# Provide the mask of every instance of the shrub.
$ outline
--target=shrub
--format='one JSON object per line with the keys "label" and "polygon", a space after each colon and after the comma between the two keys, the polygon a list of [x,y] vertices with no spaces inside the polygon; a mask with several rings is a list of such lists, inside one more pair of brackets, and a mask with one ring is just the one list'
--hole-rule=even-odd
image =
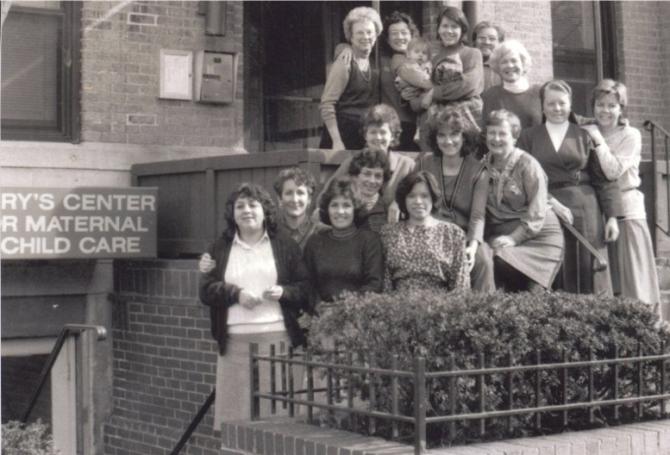
{"label": "shrub", "polygon": [[10,421],[2,425],[2,454],[7,455],[54,455],[57,453],[54,449],[52,436],[47,425],[43,424],[39,419],[35,422],[27,425],[17,421]]}
{"label": "shrub", "polygon": [[[412,370],[416,356],[426,357],[426,371],[445,371],[452,365],[458,369],[508,365],[511,358],[515,364],[534,363],[538,354],[543,363],[565,360],[571,361],[613,357],[615,348],[621,356],[658,353],[670,338],[668,330],[660,326],[656,316],[642,303],[628,299],[557,293],[484,294],[465,292],[444,293],[426,290],[386,294],[347,295],[310,323],[310,343],[316,351],[321,347],[322,339],[334,339],[338,346],[369,363],[389,369],[394,355],[401,370]],[[542,413],[542,426],[536,429],[534,415],[514,417],[509,432],[505,419],[486,419],[486,439],[546,433],[562,429],[562,413]],[[433,424],[428,426],[429,445],[481,440],[478,421],[460,422],[451,433],[447,425]],[[447,378],[433,378],[427,382],[427,416],[449,415],[452,404]],[[509,404],[508,375],[488,375],[483,384],[485,411],[498,410]],[[535,371],[512,374],[512,403],[514,408],[535,406]],[[456,413],[480,412],[479,385],[475,377],[457,379]],[[363,397],[372,390],[377,407],[388,412],[391,408],[390,379],[375,379],[375,388],[370,388],[370,377],[356,376],[355,380]],[[570,411],[568,428],[575,429],[615,422],[612,406],[595,409],[592,423],[587,411]],[[561,404],[561,373],[556,370],[542,370],[540,405]],[[586,368],[567,370],[567,402],[588,401],[588,377]],[[614,369],[609,365],[594,368],[594,399],[613,398]],[[618,374],[618,397],[631,396],[636,393],[634,378],[638,371],[631,366],[621,365]],[[643,367],[644,394],[658,393],[659,364],[650,362]],[[400,384],[401,412],[412,416],[413,402],[413,383],[404,379]],[[635,406],[619,406],[618,421],[625,421],[635,416]],[[656,402],[642,406],[646,417],[658,416]]]}

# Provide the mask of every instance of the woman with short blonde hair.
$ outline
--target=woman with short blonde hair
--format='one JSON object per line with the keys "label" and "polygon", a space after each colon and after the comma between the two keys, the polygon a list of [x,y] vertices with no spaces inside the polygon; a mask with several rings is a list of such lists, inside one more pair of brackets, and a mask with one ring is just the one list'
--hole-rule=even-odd
{"label": "woman with short blonde hair", "polygon": [[368,108],[375,104],[379,92],[377,71],[372,68],[369,58],[378,37],[383,29],[380,17],[375,9],[368,7],[356,7],[349,12],[343,22],[344,34],[351,47],[352,59],[336,58],[329,71],[321,98],[320,111],[324,126],[319,147],[334,150],[357,150],[363,148],[365,142],[361,134],[362,126],[362,118]]}
{"label": "woman with short blonde hair", "polygon": [[540,85],[530,85],[528,74],[532,66],[532,58],[524,45],[516,40],[505,40],[492,53],[488,62],[492,70],[501,76],[502,84],[492,87],[485,91],[482,97],[484,105],[483,110],[483,118],[486,119],[493,110],[505,109],[517,115],[523,128],[542,124],[542,113],[540,99]]}

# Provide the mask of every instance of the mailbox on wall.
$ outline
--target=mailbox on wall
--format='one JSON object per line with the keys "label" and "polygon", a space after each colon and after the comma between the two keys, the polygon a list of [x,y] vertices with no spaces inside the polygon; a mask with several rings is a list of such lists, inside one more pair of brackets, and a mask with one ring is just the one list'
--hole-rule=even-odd
{"label": "mailbox on wall", "polygon": [[237,82],[237,53],[200,51],[196,53],[195,66],[195,101],[203,103],[212,103],[219,104],[232,103],[235,98]]}

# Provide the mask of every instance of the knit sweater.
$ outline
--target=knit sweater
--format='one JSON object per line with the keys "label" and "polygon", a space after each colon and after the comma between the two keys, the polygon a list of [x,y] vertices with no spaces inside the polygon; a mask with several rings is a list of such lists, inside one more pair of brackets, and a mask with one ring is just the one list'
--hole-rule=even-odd
{"label": "knit sweater", "polygon": [[504,89],[502,85],[498,85],[491,88],[484,92],[482,96],[483,104],[483,118],[485,122],[490,112],[500,109],[505,109],[517,115],[521,123],[521,128],[526,128],[542,124],[542,112],[540,98],[540,86],[534,85],[527,90],[521,93],[513,93]]}
{"label": "knit sweater", "polygon": [[356,229],[351,236],[344,238],[338,238],[334,235],[332,230],[320,232],[310,237],[305,248],[304,255],[305,263],[309,271],[314,290],[317,294],[313,299],[332,303],[343,291],[364,292],[381,292],[383,284],[383,259],[382,246],[378,234],[366,229]]}

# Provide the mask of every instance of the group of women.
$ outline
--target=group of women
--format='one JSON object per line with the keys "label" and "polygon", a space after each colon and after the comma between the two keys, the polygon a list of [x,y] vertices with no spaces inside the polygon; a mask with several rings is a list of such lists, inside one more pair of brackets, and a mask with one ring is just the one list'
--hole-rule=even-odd
{"label": "group of women", "polygon": [[[519,41],[505,40],[501,28],[485,22],[474,28],[476,48],[464,45],[469,25],[461,10],[448,6],[437,19],[438,41],[431,43],[430,52],[434,70],[450,59],[462,62],[460,77],[444,77],[444,72],[432,75],[433,87],[413,102],[405,102],[394,83],[393,57],[405,54],[417,30],[410,16],[395,11],[382,23],[375,9],[359,7],[348,13],[343,25],[349,45],[336,56],[326,82],[320,108],[325,126],[321,148],[354,150],[317,195],[313,176],[297,168],[282,171],[275,186],[279,209],[264,188],[247,182],[231,194],[226,206],[228,229],[201,260],[200,298],[212,311],[212,331],[222,354],[236,344],[247,344],[246,335],[262,333],[265,341],[281,340],[299,346],[305,338],[296,320],[302,312],[317,313],[323,305],[333,302],[344,292],[389,292],[413,288],[445,290],[464,289],[486,292],[499,288],[511,291],[560,288],[603,295],[619,294],[636,298],[659,309],[660,297],[650,237],[646,223],[638,169],[641,152],[641,135],[622,115],[628,101],[624,84],[604,79],[593,89],[593,118],[579,118],[571,111],[572,93],[569,85],[557,79],[536,87],[527,81],[532,57]],[[610,243],[611,268],[595,270],[591,253],[564,234],[559,220],[572,225],[605,257]],[[429,116],[419,127],[421,152],[414,160],[392,149],[415,150],[416,110],[429,107]],[[380,79],[369,61],[376,39],[384,30],[386,53],[381,57]],[[375,105],[379,92],[383,103]],[[308,208],[317,206],[312,217]]]}

